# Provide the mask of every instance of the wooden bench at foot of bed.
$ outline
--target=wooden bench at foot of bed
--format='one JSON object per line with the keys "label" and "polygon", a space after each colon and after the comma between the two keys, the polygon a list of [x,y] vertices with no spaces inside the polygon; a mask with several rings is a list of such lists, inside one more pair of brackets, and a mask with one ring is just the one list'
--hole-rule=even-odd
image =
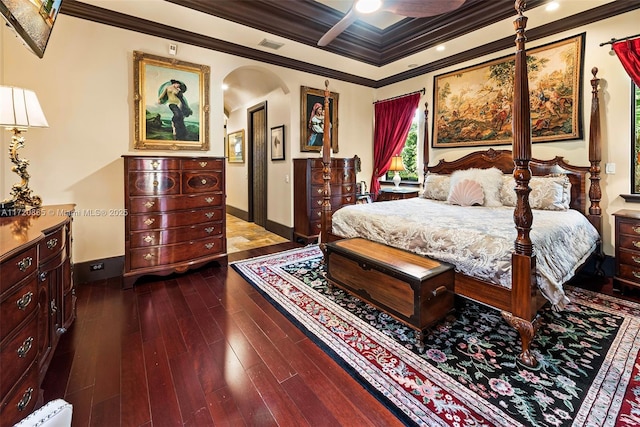
{"label": "wooden bench at foot of bed", "polygon": [[454,271],[451,265],[378,243],[359,238],[351,238],[328,243],[326,247],[327,278],[330,285],[335,285],[378,308],[417,331],[416,340],[418,346],[422,346],[424,330],[431,326],[453,309],[454,301]]}

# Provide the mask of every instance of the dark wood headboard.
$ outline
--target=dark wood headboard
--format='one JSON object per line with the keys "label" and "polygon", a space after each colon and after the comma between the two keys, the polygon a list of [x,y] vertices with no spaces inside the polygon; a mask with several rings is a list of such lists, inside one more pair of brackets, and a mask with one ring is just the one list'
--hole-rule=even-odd
{"label": "dark wood headboard", "polygon": [[[533,176],[543,176],[551,174],[566,174],[571,182],[571,198],[570,207],[579,211],[586,215],[587,211],[586,207],[587,195],[586,185],[590,168],[589,166],[576,166],[566,163],[562,157],[557,156],[553,159],[549,160],[530,159],[529,167]],[[485,151],[473,152],[461,158],[451,161],[440,160],[436,166],[427,166],[426,171],[431,173],[450,174],[455,171],[473,168],[487,169],[492,167],[496,167],[506,174],[512,174],[514,169],[514,162],[511,150],[495,150],[491,148]]]}

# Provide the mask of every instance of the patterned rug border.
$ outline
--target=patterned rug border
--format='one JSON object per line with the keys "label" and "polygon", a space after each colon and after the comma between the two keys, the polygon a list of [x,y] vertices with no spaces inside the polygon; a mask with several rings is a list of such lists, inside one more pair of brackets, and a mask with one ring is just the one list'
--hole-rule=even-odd
{"label": "patterned rug border", "polygon": [[[449,425],[440,418],[413,402],[414,397],[402,387],[390,387],[388,382],[379,377],[376,369],[366,369],[373,363],[352,350],[343,342],[324,331],[322,326],[309,321],[309,314],[293,303],[278,290],[269,292],[264,288],[264,278],[246,266],[266,260],[270,269],[286,283],[296,283],[300,281],[279,267],[281,266],[317,258],[323,254],[316,244],[304,247],[233,262],[230,265],[325,352],[406,424],[430,425]],[[588,390],[590,404],[580,408],[574,420],[574,425],[614,425],[619,410],[640,348],[640,339],[638,335],[640,312],[640,304],[582,289],[567,287],[572,297],[582,305],[625,318],[610,348],[602,365]],[[361,332],[363,341],[375,343],[387,349],[408,365],[416,367],[427,379],[459,400],[452,403],[461,405],[473,412],[472,417],[482,421],[478,425],[521,426],[521,422],[510,417],[502,410],[462,385],[402,345],[307,285],[295,289],[304,293],[357,328]],[[618,378],[616,390],[603,390],[602,384],[611,380],[611,374]],[[627,358],[623,362],[613,357],[626,349]],[[267,288],[273,288],[272,284],[266,283]],[[635,328],[635,335],[629,332]]]}

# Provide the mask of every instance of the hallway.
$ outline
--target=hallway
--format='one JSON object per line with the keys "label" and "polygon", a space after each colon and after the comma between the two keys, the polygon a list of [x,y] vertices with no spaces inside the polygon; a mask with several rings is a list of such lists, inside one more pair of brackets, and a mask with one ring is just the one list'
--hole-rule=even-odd
{"label": "hallway", "polygon": [[254,223],[245,221],[227,213],[226,218],[227,253],[232,253],[281,243],[288,242],[289,240],[266,230],[262,227]]}

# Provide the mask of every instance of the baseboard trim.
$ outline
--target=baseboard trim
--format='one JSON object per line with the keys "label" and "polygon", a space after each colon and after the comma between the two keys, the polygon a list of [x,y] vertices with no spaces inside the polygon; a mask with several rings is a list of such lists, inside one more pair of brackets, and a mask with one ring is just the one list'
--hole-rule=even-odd
{"label": "baseboard trim", "polygon": [[[265,228],[267,231],[271,232],[291,241],[293,240],[293,228],[281,224],[273,221],[267,220]],[[249,221],[248,218],[249,217],[248,212],[232,206],[227,205],[226,210],[227,214],[234,216],[244,221]]]}
{"label": "baseboard trim", "polygon": [[232,206],[228,205],[226,205],[226,213],[234,216],[244,221],[248,221],[248,212]]}
{"label": "baseboard trim", "polygon": [[[99,259],[78,263],[74,263],[74,267],[73,271],[75,283],[79,284],[108,279],[116,277],[122,277],[124,269],[124,255],[114,257]],[[99,270],[92,270],[91,266],[100,263],[104,264],[104,268]]]}

